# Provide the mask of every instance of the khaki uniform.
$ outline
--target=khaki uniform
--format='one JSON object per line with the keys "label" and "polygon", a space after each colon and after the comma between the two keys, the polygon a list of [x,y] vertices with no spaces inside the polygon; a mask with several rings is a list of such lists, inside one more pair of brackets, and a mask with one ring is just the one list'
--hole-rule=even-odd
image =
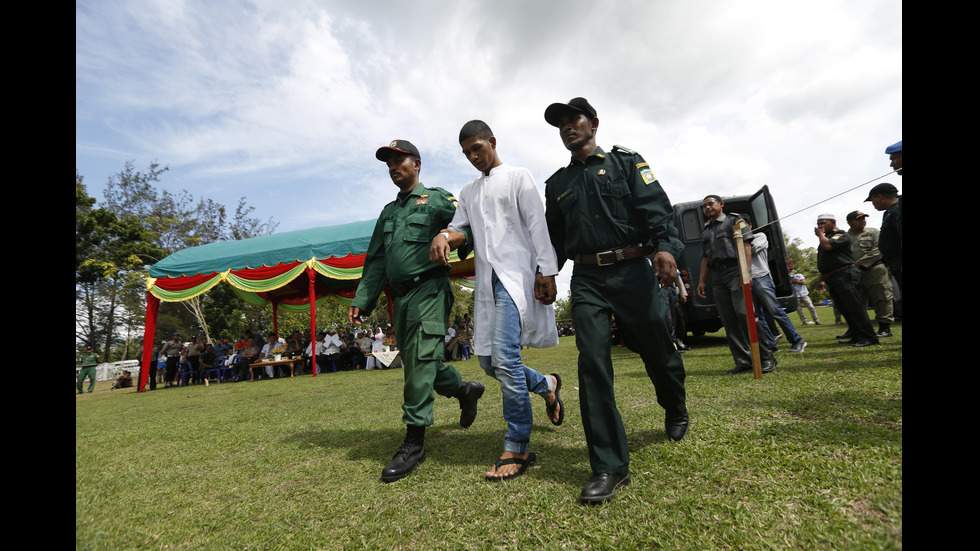
{"label": "khaki uniform", "polygon": [[882,254],[878,248],[879,234],[879,229],[865,227],[861,232],[856,234],[848,231],[852,239],[852,255],[855,259],[856,265],[861,272],[861,287],[859,291],[859,297],[862,302],[869,301],[876,313],[876,322],[886,327],[894,322],[893,307],[893,296],[891,280],[888,269],[882,260]]}

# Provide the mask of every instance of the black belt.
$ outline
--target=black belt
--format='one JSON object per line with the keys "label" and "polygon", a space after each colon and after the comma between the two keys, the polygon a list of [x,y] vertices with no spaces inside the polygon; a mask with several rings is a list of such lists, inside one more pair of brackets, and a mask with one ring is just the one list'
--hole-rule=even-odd
{"label": "black belt", "polygon": [[419,275],[409,280],[396,283],[389,282],[389,291],[394,297],[399,298],[404,296],[424,282],[435,279],[448,278],[450,273],[444,268],[435,268]]}
{"label": "black belt", "polygon": [[829,272],[820,275],[825,279],[830,276],[840,272],[847,269],[855,266],[855,264],[848,264],[837,268]]}
{"label": "black belt", "polygon": [[730,268],[735,267],[738,265],[737,261],[730,261],[724,262],[709,265],[710,270],[720,272],[726,271]]}
{"label": "black belt", "polygon": [[619,262],[636,259],[647,256],[655,252],[655,248],[650,245],[634,245],[610,250],[593,254],[579,254],[574,257],[575,264],[582,264],[604,266],[615,264]]}

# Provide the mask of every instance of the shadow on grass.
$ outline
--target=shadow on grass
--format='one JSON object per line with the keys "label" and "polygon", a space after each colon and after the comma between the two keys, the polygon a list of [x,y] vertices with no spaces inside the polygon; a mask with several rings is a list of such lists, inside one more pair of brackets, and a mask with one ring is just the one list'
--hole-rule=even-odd
{"label": "shadow on grass", "polygon": [[[479,472],[490,467],[501,454],[503,429],[482,429],[435,425],[427,428],[425,441],[426,457],[425,461],[447,467],[469,466]],[[405,428],[363,429],[327,428],[323,430],[301,432],[284,439],[284,443],[310,445],[339,452],[349,461],[377,462],[379,472],[390,460],[405,436]],[[535,425],[530,449],[539,457],[535,465],[539,468],[539,475],[559,484],[580,485],[592,475],[588,461],[588,453],[580,427],[567,428],[576,432],[568,445],[543,432],[565,431],[565,427],[543,427]]]}
{"label": "shadow on grass", "polygon": [[770,414],[774,411],[783,413],[785,417],[776,419],[761,429],[760,437],[764,439],[772,438],[804,444],[814,444],[818,443],[859,447],[885,447],[902,445],[902,413],[903,405],[901,397],[874,396],[862,391],[843,391],[831,393],[824,393],[763,402],[758,405]]}

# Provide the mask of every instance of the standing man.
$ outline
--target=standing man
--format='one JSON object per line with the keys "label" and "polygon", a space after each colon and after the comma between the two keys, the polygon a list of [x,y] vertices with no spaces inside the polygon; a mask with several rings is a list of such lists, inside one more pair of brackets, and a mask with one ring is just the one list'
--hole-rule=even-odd
{"label": "standing man", "polygon": [[898,284],[900,294],[903,288],[902,281],[902,199],[896,187],[889,183],[883,183],[875,186],[870,190],[869,196],[865,201],[870,201],[876,210],[884,211],[878,246],[882,254],[882,259],[890,272]]}
{"label": "standing man", "polygon": [[[795,328],[787,313],[783,309],[777,297],[769,266],[768,255],[768,241],[765,233],[753,233],[753,239],[750,247],[752,252],[750,268],[750,273],[753,280],[752,285],[752,295],[755,302],[763,311],[762,316],[769,330],[768,334],[775,335],[778,329],[773,325],[779,325],[787,339],[791,344],[790,352],[798,353],[803,352],[807,344]],[[751,218],[746,218],[750,231],[754,227]],[[775,337],[771,344],[775,348]]]}
{"label": "standing man", "polygon": [[[701,235],[703,250],[697,294],[702,298],[706,298],[706,284],[708,277],[712,276],[712,289],[713,299],[726,332],[728,344],[736,366],[726,371],[731,375],[752,371],[752,360],[746,307],[738,261],[738,253],[734,239],[734,230],[736,223],[741,230],[746,260],[752,257],[751,245],[756,237],[741,216],[734,213],[727,214],[723,212],[724,203],[718,195],[709,195],[703,199],[702,208],[707,221]],[[760,340],[760,358],[763,374],[775,370],[776,361],[769,343]],[[765,334],[765,329],[759,319],[760,313],[756,307],[754,323],[760,336]]]}
{"label": "standing man", "polygon": [[90,383],[88,389],[89,394],[93,392],[96,382],[96,367],[99,362],[99,358],[92,346],[86,346],[84,352],[78,356],[78,362],[81,368],[77,378],[77,390],[78,394],[83,394],[83,384],[87,376]]}
{"label": "standing man", "polygon": [[825,213],[818,216],[815,234],[819,240],[817,252],[817,265],[821,274],[818,291],[823,292],[828,287],[832,298],[847,323],[850,340],[840,342],[862,347],[880,343],[868,317],[866,303],[859,297],[860,275],[851,252],[851,238],[847,233],[837,227],[834,215]]}
{"label": "standing man", "polygon": [[674,209],[646,161],[636,152],[615,146],[610,154],[597,146],[596,135],[599,122],[596,111],[585,98],[577,97],[566,103],[553,103],[545,110],[545,121],[559,129],[560,138],[571,155],[571,164],[558,170],[546,182],[546,219],[560,268],[567,259],[575,262],[571,282],[572,317],[576,332],[581,411],[593,475],[583,489],[579,500],[596,504],[613,498],[617,487],[629,484],[629,452],[626,434],[614,393],[610,325],[613,314],[625,343],[641,356],[660,403],[666,412],[665,426],[668,437],[679,442],[690,426],[684,387],[685,372],[682,359],[671,341],[657,281],[668,286],[677,278],[675,257],[683,248],[672,221]]}
{"label": "standing man", "polygon": [[[349,311],[349,322],[361,326],[361,315],[370,315],[387,282],[393,302],[395,334],[404,364],[403,421],[407,427],[406,438],[380,476],[383,482],[392,482],[407,476],[425,459],[424,442],[425,428],[433,423],[434,393],[459,399],[461,409],[460,425],[465,428],[471,425],[477,415],[477,403],[485,388],[478,382],[463,383],[460,374],[453,366],[444,364],[444,338],[453,301],[447,266],[431,266],[429,255],[430,244],[440,230],[448,226],[456,210],[456,199],[442,188],[426,188],[419,180],[421,161],[417,147],[405,140],[396,140],[376,151],[376,158],[387,165],[390,178],[399,189],[397,197],[382,210],[366,253],[362,278]],[[472,234],[466,234],[467,243],[472,242]]]}
{"label": "standing man", "polygon": [[875,312],[878,325],[877,337],[892,337],[890,327],[894,320],[893,307],[893,298],[891,279],[887,268],[883,262],[881,253],[878,247],[880,230],[866,227],[867,214],[860,211],[852,211],[847,215],[846,220],[849,227],[848,233],[852,241],[852,255],[855,259],[855,264],[861,273],[861,285],[859,289],[859,300],[865,305],[869,300]]}
{"label": "standing man", "polygon": [[184,347],[180,339],[181,335],[175,331],[172,336],[172,340],[167,342],[161,347],[160,354],[166,356],[165,387],[170,387],[176,376],[179,360]]}
{"label": "standing man", "polygon": [[544,209],[537,187],[529,170],[504,164],[499,158],[496,139],[486,122],[475,120],[464,124],[458,138],[463,154],[482,175],[461,189],[459,204],[448,231],[432,240],[431,260],[447,265],[450,249],[462,245],[465,230],[471,231],[476,255],[476,286],[474,300],[477,334],[475,353],[483,370],[501,383],[503,415],[507,425],[502,455],[486,475],[487,480],[496,481],[520,476],[537,458],[528,449],[533,419],[529,392],[543,396],[552,424],[561,425],[564,415],[559,398],[561,379],[557,374],[546,376],[523,364],[521,346],[550,347],[559,344],[552,303],[556,297],[555,276],[558,272],[557,262],[548,232]]}
{"label": "standing man", "polygon": [[800,318],[804,326],[809,324],[803,312],[804,308],[808,309],[814,321],[812,322],[816,325],[822,325],[818,318],[817,313],[810,297],[805,276],[799,273],[795,273],[791,279],[793,285],[793,289],[799,303],[797,311]]}

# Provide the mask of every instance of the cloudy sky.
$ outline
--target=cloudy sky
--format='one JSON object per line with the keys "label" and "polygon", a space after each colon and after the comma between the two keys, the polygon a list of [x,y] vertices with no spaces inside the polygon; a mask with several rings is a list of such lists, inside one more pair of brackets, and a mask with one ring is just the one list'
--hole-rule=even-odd
{"label": "cloudy sky", "polygon": [[[102,200],[102,185],[130,159],[141,170],[154,161],[169,167],[161,185],[233,206],[244,195],[258,217],[277,220],[279,232],[374,218],[397,191],[373,152],[396,138],[411,140],[422,152],[422,183],[456,191],[477,175],[458,150],[457,135],[462,123],[478,117],[494,128],[502,161],[531,168],[543,193],[543,180],[569,160],[556,131],[542,119],[546,105],[586,96],[599,113],[599,146],[624,145],[644,155],[673,202],[699,200],[706,194],[747,194],[769,185],[787,233],[814,247],[813,224],[819,212],[869,211],[869,226],[880,227],[880,215],[864,200],[872,181],[890,172],[884,148],[902,138],[902,2],[880,0],[799,2],[756,0],[498,0],[493,2],[345,0],[88,0],[76,2],[76,166],[92,196]],[[901,177],[894,174],[873,183],[890,182],[902,189]]]}

